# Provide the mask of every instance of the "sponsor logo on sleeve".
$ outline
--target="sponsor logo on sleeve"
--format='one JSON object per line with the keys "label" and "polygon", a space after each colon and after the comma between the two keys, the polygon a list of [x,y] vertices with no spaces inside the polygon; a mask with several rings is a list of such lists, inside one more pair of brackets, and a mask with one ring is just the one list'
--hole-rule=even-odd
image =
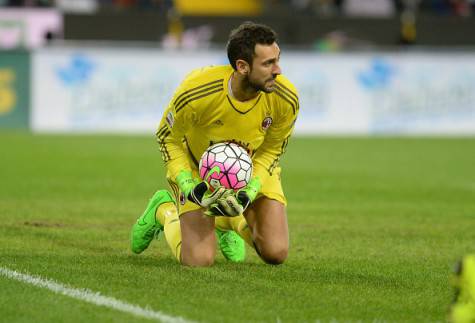
{"label": "sponsor logo on sleeve", "polygon": [[174,117],[172,112],[171,111],[169,112],[168,113],[166,117],[166,121],[170,128],[172,128],[174,123]]}
{"label": "sponsor logo on sleeve", "polygon": [[186,199],[184,193],[182,192],[180,192],[179,199],[181,205],[184,205],[186,203]]}

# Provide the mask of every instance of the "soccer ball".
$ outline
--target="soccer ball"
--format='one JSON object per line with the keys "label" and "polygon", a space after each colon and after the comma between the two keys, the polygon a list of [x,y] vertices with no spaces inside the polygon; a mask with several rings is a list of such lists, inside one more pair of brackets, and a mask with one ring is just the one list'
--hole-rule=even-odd
{"label": "soccer ball", "polygon": [[250,180],[252,173],[252,160],[245,150],[240,146],[234,143],[224,142],[210,146],[203,154],[200,160],[199,169],[200,177],[208,182],[213,190],[221,186],[236,191],[246,186]]}

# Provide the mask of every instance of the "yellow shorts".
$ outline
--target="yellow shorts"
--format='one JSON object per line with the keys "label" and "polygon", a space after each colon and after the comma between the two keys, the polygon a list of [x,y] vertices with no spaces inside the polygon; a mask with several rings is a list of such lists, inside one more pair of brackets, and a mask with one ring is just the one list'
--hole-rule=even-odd
{"label": "yellow shorts", "polygon": [[[270,199],[276,200],[282,203],[286,206],[287,205],[287,201],[283,192],[281,181],[281,168],[277,166],[274,170],[273,174],[267,178],[265,182],[261,183],[261,191],[258,193],[257,198],[264,196]],[[179,190],[178,186],[175,181],[175,179],[171,179],[167,173],[167,179],[170,186],[175,197],[179,216],[185,213],[192,211],[198,210],[201,208],[200,206],[188,201],[184,198],[184,194]],[[193,168],[192,171],[193,176],[199,178],[198,172],[196,168]]]}

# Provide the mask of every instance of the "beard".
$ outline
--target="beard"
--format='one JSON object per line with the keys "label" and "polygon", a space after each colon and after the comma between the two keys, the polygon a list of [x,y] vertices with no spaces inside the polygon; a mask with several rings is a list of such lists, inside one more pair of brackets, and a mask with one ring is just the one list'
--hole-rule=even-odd
{"label": "beard", "polygon": [[273,77],[263,82],[260,82],[251,80],[249,76],[247,76],[246,81],[247,85],[252,88],[256,91],[262,91],[266,93],[272,93],[274,90],[274,86],[268,87],[266,87],[266,83],[273,80],[277,77],[277,75],[273,75]]}

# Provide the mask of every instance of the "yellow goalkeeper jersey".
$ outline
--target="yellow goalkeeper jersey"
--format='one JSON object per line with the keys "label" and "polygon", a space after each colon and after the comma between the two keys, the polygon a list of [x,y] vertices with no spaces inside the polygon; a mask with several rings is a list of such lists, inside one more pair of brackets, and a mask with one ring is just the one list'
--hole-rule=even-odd
{"label": "yellow goalkeeper jersey", "polygon": [[284,153],[299,110],[299,103],[296,89],[290,81],[280,74],[276,79],[273,93],[260,92],[258,96],[248,101],[242,102],[233,98],[228,89],[229,82],[234,70],[229,64],[224,66],[211,66],[192,71],[185,79],[177,89],[164,114],[156,134],[162,156],[167,168],[169,177],[174,181],[181,170],[197,168],[202,153],[212,144],[227,141],[238,143],[248,151],[252,158],[254,166],[253,176],[259,176],[263,182],[279,164],[280,156]]}

